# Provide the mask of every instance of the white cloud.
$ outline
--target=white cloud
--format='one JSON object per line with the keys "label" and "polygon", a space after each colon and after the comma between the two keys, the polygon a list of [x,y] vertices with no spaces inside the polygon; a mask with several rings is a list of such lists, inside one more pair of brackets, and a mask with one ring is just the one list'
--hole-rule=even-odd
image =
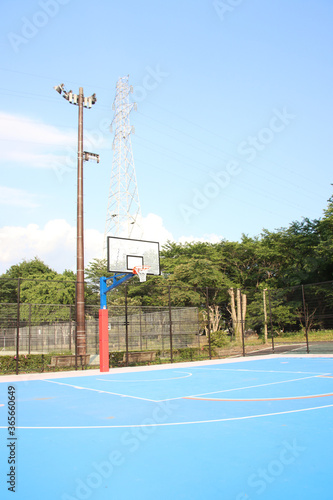
{"label": "white cloud", "polygon": [[42,122],[23,116],[0,112],[0,136],[3,141],[17,141],[26,143],[30,146],[34,145],[61,146],[72,145],[76,142],[77,134],[74,129],[68,132],[63,132],[53,126],[48,125]]}
{"label": "white cloud", "polygon": [[[175,240],[172,234],[164,225],[162,217],[154,213],[150,213],[145,217],[138,218],[138,222],[142,229],[143,233],[142,234],[137,226],[135,227],[131,236],[133,238],[155,241],[159,242],[161,246],[170,241],[175,241]],[[177,241],[182,244],[187,243],[201,242],[216,243],[220,242],[224,237],[214,234],[205,234],[201,237],[189,236],[181,236]],[[127,228],[125,226],[124,229],[120,235],[122,237],[126,237]]]}
{"label": "white cloud", "polygon": [[162,218],[156,214],[150,213],[143,219],[144,235],[145,239],[154,241],[158,241],[161,245],[165,244],[169,240],[173,240],[173,234],[164,227]]}
{"label": "white cloud", "polygon": [[0,161],[20,163],[20,166],[39,168],[52,168],[55,162],[62,163],[66,160],[66,155],[63,154],[64,149],[76,148],[77,137],[77,133],[74,129],[67,132],[61,131],[55,127],[23,116],[0,112],[0,132],[2,152]]}
{"label": "white cloud", "polygon": [[[42,260],[50,267],[61,273],[66,269],[76,270],[76,227],[72,227],[68,222],[62,219],[50,220],[43,228],[36,224],[30,224],[26,227],[14,226],[7,226],[0,228],[0,274],[4,273],[11,265],[17,264],[23,260],[30,260],[36,256]],[[168,240],[173,240],[172,234],[164,227],[162,217],[151,213],[141,219],[144,230],[143,239],[159,241],[162,246]],[[86,228],[84,233],[85,255],[85,266],[94,258],[101,258],[103,254],[103,246],[104,234],[94,229]]]}
{"label": "white cloud", "polygon": [[10,188],[5,186],[0,186],[0,205],[8,206],[12,207],[29,208],[35,208],[40,205],[36,202],[36,197],[35,195],[21,189]]}
{"label": "white cloud", "polygon": [[223,236],[221,236],[217,235],[213,233],[211,234],[206,234],[201,237],[187,236],[181,236],[178,240],[178,242],[183,244],[188,243],[204,242],[209,243],[219,243],[222,239],[223,241]]}
{"label": "white cloud", "polygon": [[[0,229],[0,274],[4,273],[9,267],[22,261],[32,259],[36,256],[42,260],[50,267],[61,273],[66,269],[76,270],[76,227],[73,227],[63,219],[59,219],[50,221],[42,228],[36,224],[30,224],[26,227],[12,226],[13,227],[6,226]],[[84,234],[85,240],[85,260],[87,264],[90,260],[96,257],[100,257],[103,241],[103,235],[94,229],[87,229]]]}
{"label": "white cloud", "polygon": [[[2,153],[0,161],[19,163],[23,167],[46,168],[50,169],[60,165],[68,167],[76,166],[77,156],[77,129],[70,129],[65,132],[54,126],[23,116],[0,112],[0,132]],[[84,145],[89,149],[110,147],[109,141],[111,136],[107,132],[104,126],[94,130],[85,130],[84,135]]]}
{"label": "white cloud", "polygon": [[[164,227],[162,218],[156,214],[150,213],[145,217],[139,217],[138,220],[143,232],[135,228],[130,238],[138,239],[142,239],[150,241],[158,241],[161,245],[165,244],[169,240],[173,240],[173,237],[170,231],[169,231]],[[126,237],[126,229],[121,236]]]}
{"label": "white cloud", "polygon": [[[57,164],[65,165],[69,164],[69,157],[65,155],[57,154],[47,154],[34,152],[30,152],[27,150],[14,150],[8,151],[7,149],[3,154],[1,159],[7,162],[13,162],[18,163],[22,166],[27,166],[36,168],[53,169]],[[72,161],[75,169],[76,167],[75,162]]]}

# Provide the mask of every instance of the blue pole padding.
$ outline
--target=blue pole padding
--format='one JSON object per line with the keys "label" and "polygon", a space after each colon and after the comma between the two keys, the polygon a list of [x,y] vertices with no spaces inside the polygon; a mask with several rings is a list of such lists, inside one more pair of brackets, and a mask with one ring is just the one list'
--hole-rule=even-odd
{"label": "blue pole padding", "polygon": [[[122,275],[124,274],[116,274],[112,277],[111,278],[101,277],[100,280],[100,308],[103,309],[107,309],[107,292],[115,288],[126,281],[136,275],[133,273]],[[110,280],[112,280],[112,284],[108,286],[106,282]]]}
{"label": "blue pole padding", "polygon": [[107,309],[107,295],[106,297],[107,290],[106,292],[107,284],[107,280],[105,277],[101,277],[100,280],[100,308],[103,309]]}

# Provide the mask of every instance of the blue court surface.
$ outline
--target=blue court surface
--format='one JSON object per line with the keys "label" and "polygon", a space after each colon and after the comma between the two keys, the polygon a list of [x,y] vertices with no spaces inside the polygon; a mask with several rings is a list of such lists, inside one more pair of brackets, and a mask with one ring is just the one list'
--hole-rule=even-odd
{"label": "blue court surface", "polygon": [[[0,382],[0,422],[1,448],[0,498],[44,500],[154,500],[172,500],[220,499],[227,500],[270,499],[332,500],[333,496],[333,357],[293,357],[289,355],[222,361],[205,362],[125,369],[115,369],[106,374],[93,371],[38,375],[22,377],[1,377]],[[8,431],[8,400],[12,402],[15,395],[15,431]],[[12,483],[15,492],[8,490]]]}

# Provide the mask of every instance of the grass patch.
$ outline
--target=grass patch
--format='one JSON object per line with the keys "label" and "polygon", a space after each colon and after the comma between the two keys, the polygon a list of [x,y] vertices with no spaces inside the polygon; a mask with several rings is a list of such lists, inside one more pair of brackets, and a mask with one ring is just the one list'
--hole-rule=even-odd
{"label": "grass patch", "polygon": [[[284,332],[279,335],[274,336],[274,340],[278,342],[280,341],[293,342],[306,342],[305,330],[295,332]],[[333,330],[308,330],[308,336],[309,342],[333,341]]]}

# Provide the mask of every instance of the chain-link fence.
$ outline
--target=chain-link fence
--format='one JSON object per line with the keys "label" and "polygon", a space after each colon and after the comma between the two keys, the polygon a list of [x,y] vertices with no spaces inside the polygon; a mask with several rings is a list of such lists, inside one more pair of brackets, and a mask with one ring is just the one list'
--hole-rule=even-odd
{"label": "chain-link fence", "polygon": [[[150,280],[142,284],[135,281],[120,286],[108,295],[110,366],[121,366],[133,363],[156,363],[275,353],[318,354],[333,354],[333,282],[314,284],[282,289],[255,289],[247,290],[169,286],[163,278]],[[85,314],[86,354],[77,356],[76,340],[75,283],[25,280],[4,281],[0,281],[0,373],[54,370],[64,368],[99,366],[99,295],[87,292]],[[37,289],[41,291],[38,296],[43,298],[43,303],[33,303],[27,301]],[[47,303],[58,296],[59,301],[72,299],[73,304]],[[6,301],[7,296],[13,300]]]}
{"label": "chain-link fence", "polygon": [[[72,351],[75,345],[75,327],[74,306],[70,305],[40,304],[12,304],[0,303],[0,349],[2,354],[6,354],[16,353],[17,343],[19,337],[19,351],[23,354],[37,354],[42,353]],[[58,315],[59,319],[55,319]]]}

